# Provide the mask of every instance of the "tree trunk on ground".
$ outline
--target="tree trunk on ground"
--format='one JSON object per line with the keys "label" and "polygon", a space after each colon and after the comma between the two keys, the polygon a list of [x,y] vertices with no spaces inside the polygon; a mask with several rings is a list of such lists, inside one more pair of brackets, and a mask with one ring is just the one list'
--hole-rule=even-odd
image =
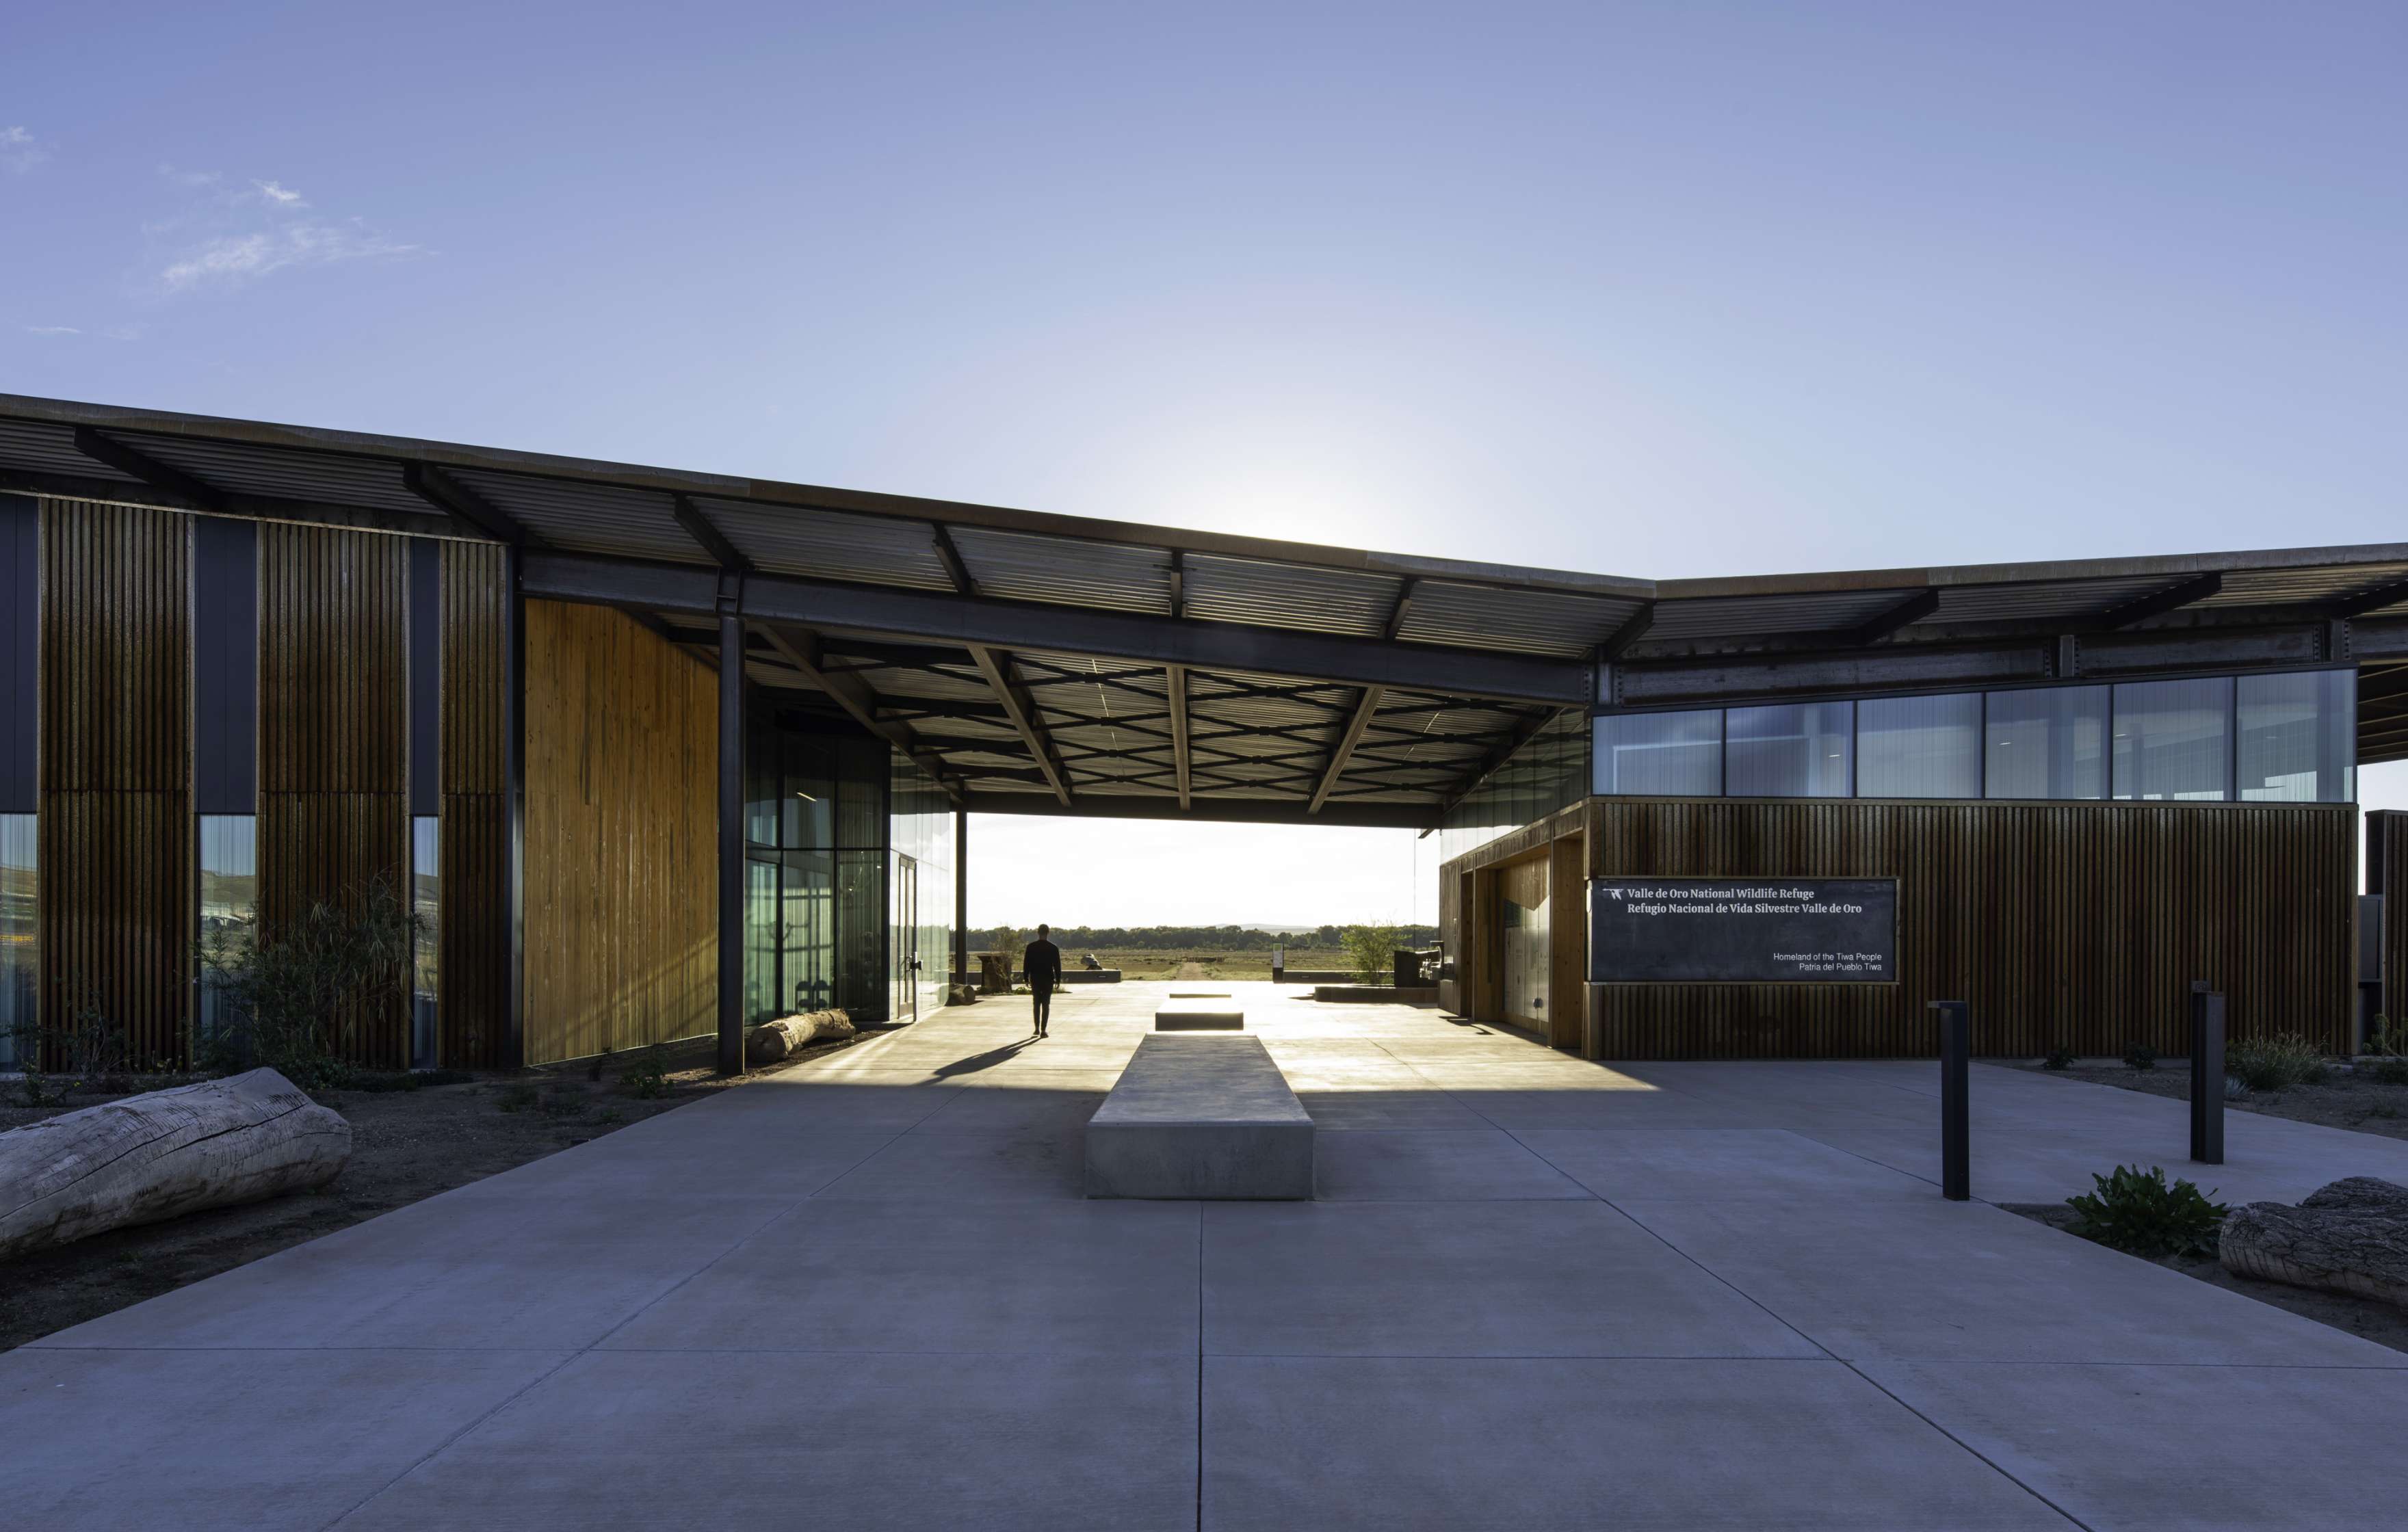
{"label": "tree trunk on ground", "polygon": [[2408,1309],[2408,1189],[2370,1178],[2351,1178],[2324,1186],[2296,1208],[2273,1202],[2252,1203],[2229,1213],[2223,1226],[2218,1246],[2222,1264],[2236,1274],[2288,1284],[2366,1296]]}
{"label": "tree trunk on ground", "polygon": [[0,1258],[68,1242],[105,1231],[322,1185],[340,1172],[351,1153],[351,1125],[337,1113],[309,1100],[276,1070],[261,1068],[232,1078],[132,1096],[0,1133]]}
{"label": "tree trunk on ground", "polygon": [[853,1036],[856,1030],[843,1009],[825,1009],[775,1019],[759,1026],[748,1036],[746,1049],[748,1062],[758,1065],[778,1062],[814,1040],[832,1040]]}

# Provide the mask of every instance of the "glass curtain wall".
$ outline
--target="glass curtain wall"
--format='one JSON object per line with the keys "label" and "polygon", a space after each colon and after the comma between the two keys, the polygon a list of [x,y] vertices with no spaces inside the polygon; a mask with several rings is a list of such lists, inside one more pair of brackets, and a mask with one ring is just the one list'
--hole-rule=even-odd
{"label": "glass curtain wall", "polygon": [[236,1020],[216,973],[246,965],[257,942],[257,896],[256,817],[250,815],[198,815],[198,907],[201,948],[204,953],[197,1009],[197,1040],[205,1042],[222,1034]]}
{"label": "glass curtain wall", "polygon": [[885,980],[888,748],[883,741],[835,733],[838,725],[793,709],[756,704],[747,721],[745,1003],[747,1025],[806,1010],[840,1007],[859,1021],[883,1020],[891,1011]]}
{"label": "glass curtain wall", "polygon": [[1449,860],[1579,801],[1589,790],[1590,731],[1584,716],[1571,711],[1548,723],[1445,814],[1440,834],[1441,861]]}
{"label": "glass curtain wall", "polygon": [[2327,670],[2155,680],[1676,711],[1598,714],[1594,721],[1594,792],[1601,795],[2045,800],[2347,802],[2355,800],[2356,672]]}
{"label": "glass curtain wall", "polygon": [[413,1068],[434,1068],[437,1058],[440,883],[439,816],[414,816],[411,823],[411,906],[416,918],[411,968],[411,1053]]}
{"label": "glass curtain wall", "polygon": [[[891,848],[895,865],[890,875],[889,951],[894,959],[895,1014],[925,1016],[942,1004],[952,965],[952,923],[954,909],[955,824],[952,803],[939,783],[910,758],[898,752],[890,755]],[[908,901],[902,873],[908,859],[912,884]]]}
{"label": "glass curtain wall", "polygon": [[36,852],[36,816],[29,813],[0,814],[0,1067],[15,1068],[20,1057],[19,1038],[31,1047],[37,1023],[36,977],[38,971]]}

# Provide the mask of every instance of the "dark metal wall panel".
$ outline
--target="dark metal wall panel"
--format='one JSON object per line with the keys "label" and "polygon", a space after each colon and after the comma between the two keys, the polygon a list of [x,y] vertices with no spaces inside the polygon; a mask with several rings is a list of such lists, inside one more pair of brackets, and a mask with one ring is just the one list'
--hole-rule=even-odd
{"label": "dark metal wall panel", "polygon": [[[1601,1056],[1626,1058],[1932,1056],[1937,1045],[1923,1006],[1934,998],[1971,1004],[1977,1052],[2032,1057],[2060,1045],[2084,1055],[2118,1055],[2134,1040],[2180,1054],[2189,981],[2204,979],[2226,993],[2234,1037],[2300,1031],[2336,1052],[2348,1047],[2354,992],[2355,808],[2345,805],[2035,804],[1592,799],[1587,805],[1590,876],[1859,876],[1900,879],[1899,983],[1896,985],[1592,985],[1590,998]],[[1487,866],[1514,853],[1527,832],[1516,832],[1448,867]]]}
{"label": "dark metal wall panel", "polygon": [[[392,536],[270,523],[261,526],[261,923],[270,932],[321,900],[350,904],[380,878],[408,892],[408,539]],[[351,1019],[351,1054],[363,1064],[397,1068],[408,1063],[408,997],[399,986]]]}
{"label": "dark metal wall panel", "polygon": [[28,496],[0,495],[0,814],[36,811],[38,778],[36,756],[40,632],[39,627],[41,566],[39,503]]}
{"label": "dark metal wall panel", "polygon": [[193,519],[193,587],[195,812],[202,814],[248,815],[256,809],[258,717],[258,524],[248,521],[205,516]]}
{"label": "dark metal wall panel", "polygon": [[195,916],[191,782],[190,517],[55,499],[43,503],[40,517],[40,784],[37,881],[42,919],[42,1023],[53,1032],[99,1020],[120,1034],[136,1062],[180,1061],[185,1052]]}
{"label": "dark metal wall panel", "polygon": [[507,895],[505,778],[502,694],[507,594],[503,556],[494,546],[454,542],[443,546],[440,572],[441,684],[440,843],[442,891],[439,963],[441,1059],[448,1067],[499,1067],[506,1062],[509,913]]}
{"label": "dark metal wall panel", "polygon": [[411,538],[408,545],[408,638],[409,811],[414,815],[435,815],[440,811],[441,696],[443,677],[443,628],[441,608],[441,546],[432,539]]}
{"label": "dark metal wall panel", "polygon": [[2382,952],[2383,1016],[2395,1023],[2408,1015],[2408,811],[2379,811],[2367,815],[2369,876],[2368,892],[2383,894]]}

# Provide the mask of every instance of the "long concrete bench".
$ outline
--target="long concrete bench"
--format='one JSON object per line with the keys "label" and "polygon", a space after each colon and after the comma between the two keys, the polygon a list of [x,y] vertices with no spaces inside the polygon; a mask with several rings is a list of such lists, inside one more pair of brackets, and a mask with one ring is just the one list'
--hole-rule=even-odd
{"label": "long concrete bench", "polygon": [[1244,1012],[1226,991],[1173,991],[1166,1003],[1158,1008],[1154,1018],[1155,1032],[1211,1031],[1232,1032],[1244,1030]]}
{"label": "long concrete bench", "polygon": [[1250,1037],[1183,1037],[1147,1035],[1107,1099],[1090,1119],[1085,1131],[1085,1191],[1089,1197],[1197,1199],[1310,1199],[1313,1194],[1313,1124],[1259,1040]]}

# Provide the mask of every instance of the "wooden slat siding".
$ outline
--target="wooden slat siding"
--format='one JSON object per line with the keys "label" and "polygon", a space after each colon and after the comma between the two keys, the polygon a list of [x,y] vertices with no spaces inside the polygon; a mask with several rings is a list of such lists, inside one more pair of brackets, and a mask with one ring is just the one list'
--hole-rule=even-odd
{"label": "wooden slat siding", "polygon": [[503,752],[503,642],[507,590],[500,549],[491,545],[452,542],[444,546],[441,584],[442,641],[439,992],[439,1061],[452,1067],[499,1067],[505,1044],[509,933],[505,862],[506,808]]}
{"label": "wooden slat siding", "polygon": [[[2117,1056],[2135,1039],[2172,1055],[2184,1052],[2188,983],[2204,978],[2225,991],[2236,1038],[2297,1029],[2335,1052],[2347,1047],[2353,994],[2351,895],[2357,882],[2352,807],[2344,805],[2051,804],[1591,799],[1587,805],[1590,876],[1896,876],[1902,880],[1898,986],[1590,986],[1598,1052],[1615,1058],[1930,1056],[1936,1050],[1924,1002],[1962,997],[1973,1007],[1976,1051],[1995,1056],[2034,1056],[2060,1044],[2083,1054]],[[1497,863],[1514,853],[1510,837],[1444,869]]]}
{"label": "wooden slat siding", "polygon": [[1551,843],[1549,868],[1550,938],[1547,1040],[1557,1049],[1577,1049],[1582,1043],[1584,1007],[1587,921],[1585,842],[1583,835],[1561,838]]}
{"label": "wooden slat siding", "polygon": [[[380,876],[406,897],[408,857],[408,820],[407,540],[398,537],[278,523],[261,524],[260,917],[265,934],[321,901],[351,902]],[[399,984],[352,1019],[350,1052],[356,1063],[396,1069],[408,1064],[408,996]]]}
{"label": "wooden slat siding", "polygon": [[1460,1015],[1468,1015],[1468,952],[1464,943],[1466,888],[1471,874],[1449,871],[1440,878],[1438,922],[1440,934],[1446,956],[1445,971],[1455,976],[1440,979],[1439,1003],[1443,1009]]}
{"label": "wooden slat siding", "polygon": [[185,1059],[196,917],[195,834],[191,815],[190,519],[174,513],[48,499],[41,506],[38,892],[41,930],[41,1014],[45,1028],[56,1032],[93,1007],[121,1033],[137,1063]]}
{"label": "wooden slat siding", "polygon": [[526,603],[524,1045],[527,1063],[550,1062],[710,1033],[716,1027],[716,693],[714,677],[621,612],[603,608],[533,601]]}
{"label": "wooden slat siding", "polygon": [[2383,926],[2383,1015],[2396,1023],[2408,1014],[2408,812],[2390,812],[2372,819],[2384,838],[2381,852],[2385,872],[2385,891]]}

